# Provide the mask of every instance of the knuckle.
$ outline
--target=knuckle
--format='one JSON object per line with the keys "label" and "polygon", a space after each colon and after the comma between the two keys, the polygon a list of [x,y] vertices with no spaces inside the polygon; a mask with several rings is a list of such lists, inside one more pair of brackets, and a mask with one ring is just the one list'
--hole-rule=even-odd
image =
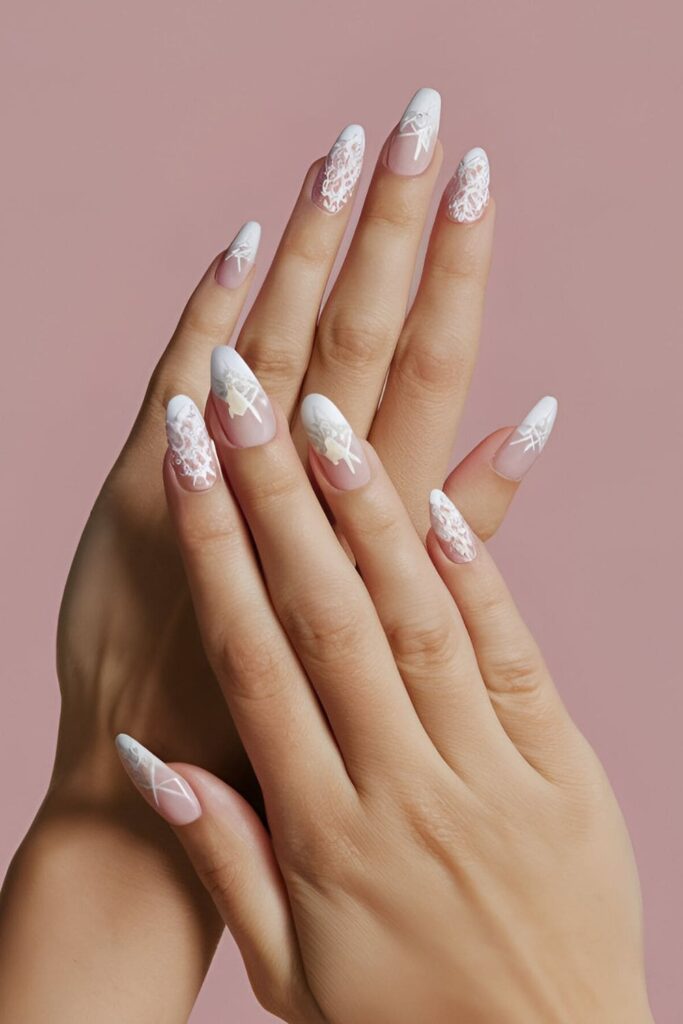
{"label": "knuckle", "polygon": [[393,348],[395,339],[389,330],[372,323],[365,324],[361,322],[353,323],[333,322],[321,324],[318,342],[321,361],[333,368],[339,367],[352,368],[360,372],[369,368],[384,360],[387,352]]}
{"label": "knuckle", "polygon": [[270,636],[256,637],[252,630],[233,629],[215,638],[213,647],[223,672],[228,671],[230,695],[248,702],[272,700],[280,692],[283,675],[282,653],[278,649]]}
{"label": "knuckle", "polygon": [[365,226],[375,228],[384,233],[404,235],[409,232],[421,230],[422,224],[421,210],[411,194],[401,194],[394,189],[391,195],[379,198],[363,215]]}
{"label": "knuckle", "polygon": [[243,542],[242,530],[236,518],[226,518],[224,508],[214,510],[203,509],[201,515],[192,515],[184,516],[180,526],[183,547],[191,555],[200,554],[205,557],[208,550],[213,558],[224,558],[239,544]]}
{"label": "knuckle", "polygon": [[465,243],[455,252],[449,256],[443,255],[431,259],[429,263],[428,272],[444,286],[456,284],[466,286],[473,286],[475,294],[483,292],[487,277],[488,267],[488,261],[483,257],[479,247],[470,240],[470,244]]}
{"label": "knuckle", "polygon": [[234,904],[244,883],[244,879],[236,858],[225,857],[218,860],[197,865],[197,871],[207,891],[218,907],[228,907]]}
{"label": "knuckle", "polygon": [[494,691],[505,694],[519,694],[533,697],[540,693],[542,680],[542,673],[538,655],[530,646],[528,649],[518,651],[512,656],[502,653],[491,662],[485,674],[487,686]]}
{"label": "knuckle", "polygon": [[294,602],[285,614],[286,629],[296,649],[302,652],[311,663],[323,666],[336,663],[348,656],[360,634],[361,624],[359,613],[351,603],[338,600],[334,602],[328,601],[323,605],[311,599]]}
{"label": "knuckle", "polygon": [[404,668],[414,665],[423,670],[426,661],[429,665],[450,666],[456,661],[459,645],[452,621],[444,618],[440,620],[427,622],[421,621],[408,624],[402,623],[387,630],[388,639],[398,665]]}
{"label": "knuckle", "polygon": [[301,487],[301,482],[297,475],[289,470],[284,466],[274,467],[273,472],[260,476],[258,480],[243,482],[240,497],[249,508],[250,512],[259,515],[264,515],[289,502],[291,498],[299,492]]}
{"label": "knuckle", "polygon": [[264,339],[264,332],[243,331],[240,340],[239,351],[247,360],[251,369],[266,390],[281,387],[301,378],[304,370],[304,361],[307,354],[306,347],[301,345],[301,339],[288,338],[283,330],[276,326],[266,334],[278,341],[272,343]]}
{"label": "knuckle", "polygon": [[446,343],[426,342],[416,338],[407,344],[405,350],[397,364],[398,373],[403,382],[410,390],[429,395],[444,396],[467,382],[471,372],[472,360],[469,354],[470,346],[457,340],[449,339]]}

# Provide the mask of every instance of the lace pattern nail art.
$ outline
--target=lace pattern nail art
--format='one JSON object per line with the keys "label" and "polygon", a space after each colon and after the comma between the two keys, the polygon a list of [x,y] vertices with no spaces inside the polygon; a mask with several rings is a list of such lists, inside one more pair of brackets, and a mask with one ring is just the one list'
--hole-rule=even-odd
{"label": "lace pattern nail art", "polygon": [[347,421],[331,402],[322,396],[313,395],[307,397],[302,408],[302,420],[310,441],[318,453],[336,466],[343,462],[354,476],[357,468],[363,460],[352,449],[354,434]]}
{"label": "lace pattern nail art", "polygon": [[202,416],[194,402],[186,396],[176,396],[168,403],[166,425],[168,441],[176,474],[193,489],[198,490],[210,488],[217,479],[216,464],[210,440]]}
{"label": "lace pattern nail art", "polygon": [[139,790],[149,793],[152,801],[158,808],[160,804],[160,796],[164,794],[194,804],[194,797],[187,783],[172,772],[164,762],[129,737],[119,736],[116,741],[117,749],[128,774]]}
{"label": "lace pattern nail art", "polygon": [[464,518],[452,502],[442,491],[434,490],[430,496],[430,516],[432,528],[437,536],[446,548],[449,556],[460,562],[471,562],[476,556],[476,547],[473,535]]}
{"label": "lace pattern nail art", "polygon": [[403,115],[399,124],[398,135],[404,137],[411,137],[415,139],[415,147],[413,158],[416,162],[422,153],[426,154],[430,151],[438,131],[440,115],[440,102],[436,99],[418,106],[415,102],[421,94],[417,94],[413,101]]}
{"label": "lace pattern nail art", "polygon": [[327,157],[316,187],[316,198],[320,206],[329,213],[337,213],[345,206],[351,196],[361,172],[365,145],[365,136],[362,127],[354,125],[344,129],[332,147]]}
{"label": "lace pattern nail art", "polygon": [[488,158],[484,150],[479,147],[469,151],[462,159],[450,183],[448,198],[448,214],[451,220],[461,223],[472,223],[480,218],[489,201],[490,171]]}

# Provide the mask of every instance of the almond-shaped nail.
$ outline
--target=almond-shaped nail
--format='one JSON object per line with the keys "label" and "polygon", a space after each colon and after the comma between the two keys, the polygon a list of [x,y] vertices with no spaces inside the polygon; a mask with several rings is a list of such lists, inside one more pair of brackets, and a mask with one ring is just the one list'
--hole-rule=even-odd
{"label": "almond-shaped nail", "polygon": [[436,90],[429,88],[421,88],[414,95],[408,105],[390,141],[387,153],[387,165],[394,173],[405,176],[421,174],[430,164],[438,135],[441,109],[441,96]]}
{"label": "almond-shaped nail", "polygon": [[213,448],[202,415],[192,399],[184,395],[176,395],[169,401],[166,411],[166,430],[173,468],[181,486],[188,491],[202,491],[211,488],[218,477],[218,468]]}
{"label": "almond-shaped nail", "polygon": [[471,223],[476,221],[482,216],[489,202],[490,172],[489,160],[485,151],[478,147],[468,151],[462,159],[446,189],[447,214],[450,219],[458,223]]}
{"label": "almond-shaped nail", "polygon": [[542,452],[552,431],[557,416],[558,402],[553,396],[544,396],[533,408],[497,451],[492,460],[492,466],[500,475],[514,481],[520,481]]}
{"label": "almond-shaped nail", "polygon": [[258,380],[245,361],[231,346],[218,346],[213,350],[211,360],[211,389],[215,400],[214,404],[227,439],[234,446],[242,448],[252,447],[267,443],[274,437],[276,430],[275,416],[270,402]]}
{"label": "almond-shaped nail", "polygon": [[180,826],[188,824],[198,819],[201,814],[201,805],[188,783],[176,772],[142,745],[126,734],[119,734],[115,741],[117,751],[125,770],[144,799],[171,825]]}
{"label": "almond-shaped nail", "polygon": [[261,225],[255,221],[248,221],[239,231],[228,247],[224,255],[219,262],[215,274],[215,281],[225,288],[232,289],[239,287],[245,279],[254,264],[261,237]]}
{"label": "almond-shaped nail", "polygon": [[462,515],[453,503],[443,491],[436,489],[430,493],[430,519],[431,525],[442,549],[448,558],[455,563],[465,563],[473,561],[477,554],[476,541],[472,532]]}
{"label": "almond-shaped nail", "polygon": [[335,405],[325,396],[318,394],[309,394],[302,403],[300,413],[302,423],[312,446],[321,457],[320,464],[326,477],[332,485],[342,490],[351,490],[366,484],[370,478],[370,469],[363,449],[347,420]]}
{"label": "almond-shaped nail", "polygon": [[312,199],[323,211],[331,214],[340,213],[351,197],[361,172],[365,147],[365,130],[359,125],[353,124],[344,128],[330,150],[313,186]]}

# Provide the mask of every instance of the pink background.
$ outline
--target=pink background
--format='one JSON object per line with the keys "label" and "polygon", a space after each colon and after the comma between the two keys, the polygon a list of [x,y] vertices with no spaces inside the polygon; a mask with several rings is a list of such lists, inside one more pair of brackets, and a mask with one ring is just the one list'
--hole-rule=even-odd
{"label": "pink background", "polygon": [[[556,434],[514,508],[495,550],[543,644],[568,704],[606,763],[629,822],[642,875],[652,1002],[659,1023],[678,1021],[683,995],[681,959],[682,774],[680,653],[681,525],[680,404],[682,295],[680,276],[680,7],[677,3],[424,0],[418,4],[345,0],[344,4],[154,0],[108,4],[76,0],[5,0],[6,51],[0,64],[9,117],[3,137],[2,268],[4,334],[1,382],[4,429],[2,527],[4,680],[0,694],[0,776],[3,780],[0,869],[29,823],[48,779],[58,710],[52,651],[56,614],[67,567],[87,512],[136,410],[145,382],[192,284],[242,221],[254,217],[264,224],[263,256],[269,258],[304,170],[349,120],[364,123],[372,156],[416,86],[433,85],[444,94],[442,137],[451,170],[464,149],[480,144],[488,148],[499,211],[497,248],[481,359],[458,452],[497,425],[515,421],[543,392],[555,392],[562,404]],[[192,1017],[193,1024],[233,1018],[249,1024],[271,1019],[253,1004],[237,957],[226,942]]]}

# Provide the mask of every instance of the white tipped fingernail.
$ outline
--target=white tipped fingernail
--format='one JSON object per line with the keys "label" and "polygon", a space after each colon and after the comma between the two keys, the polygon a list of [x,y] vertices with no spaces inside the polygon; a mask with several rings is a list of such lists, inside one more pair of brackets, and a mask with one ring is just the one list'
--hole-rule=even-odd
{"label": "white tipped fingernail", "polygon": [[466,563],[474,560],[477,553],[475,537],[462,515],[453,503],[443,491],[436,489],[430,493],[430,517],[431,525],[442,549],[448,558],[455,563]]}
{"label": "white tipped fingernail", "polygon": [[543,450],[554,427],[558,409],[558,400],[551,396],[545,396],[535,405],[523,420],[496,452],[492,461],[493,468],[501,475],[514,481],[520,481],[540,455]]}
{"label": "white tipped fingernail", "polygon": [[201,814],[201,806],[195,794],[187,782],[176,772],[141,744],[126,734],[118,734],[115,741],[116,748],[124,768],[143,798],[171,825],[180,826],[194,822]]}
{"label": "white tipped fingernail", "polygon": [[365,131],[360,125],[353,124],[344,128],[331,148],[313,186],[312,198],[316,205],[328,213],[335,214],[342,210],[351,197],[361,172],[365,147]]}
{"label": "white tipped fingernail", "polygon": [[439,131],[441,104],[441,95],[433,88],[422,88],[417,91],[408,104],[394,133],[387,152],[387,164],[394,173],[406,176],[420,174],[430,165]]}
{"label": "white tipped fingernail", "polygon": [[366,484],[370,478],[370,469],[362,446],[356,437],[349,423],[337,407],[325,396],[318,394],[310,394],[302,402],[300,413],[302,423],[312,446],[321,457],[320,465],[326,477],[332,485],[342,490],[351,490]]}
{"label": "white tipped fingernail", "polygon": [[225,288],[232,289],[239,287],[245,279],[254,264],[261,239],[261,225],[255,221],[249,221],[244,224],[228,247],[223,257],[219,262],[215,274],[215,281]]}
{"label": "white tipped fingernail", "polygon": [[486,152],[478,147],[468,151],[460,162],[446,190],[447,209],[449,218],[458,223],[473,223],[481,217],[489,202],[490,170],[489,162]]}
{"label": "white tipped fingernail", "polygon": [[180,484],[185,490],[192,491],[208,490],[215,482],[218,476],[215,454],[202,415],[193,400],[185,395],[175,395],[169,402],[166,409],[166,430],[173,468]]}

